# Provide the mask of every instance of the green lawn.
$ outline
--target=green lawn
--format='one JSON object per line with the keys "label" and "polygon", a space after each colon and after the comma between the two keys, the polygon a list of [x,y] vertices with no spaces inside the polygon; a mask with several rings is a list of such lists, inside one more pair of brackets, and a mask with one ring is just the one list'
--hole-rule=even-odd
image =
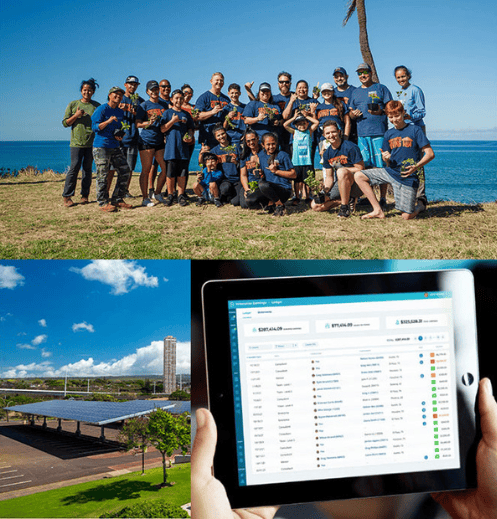
{"label": "green lawn", "polygon": [[160,489],[156,486],[162,482],[162,467],[148,470],[144,476],[139,472],[113,478],[85,483],[3,501],[0,501],[0,517],[4,518],[8,517],[12,518],[47,517],[53,518],[88,517],[95,518],[106,512],[120,509],[143,500],[165,499],[172,504],[180,506],[190,502],[190,463],[168,469],[168,481],[176,483],[172,486],[165,487]]}

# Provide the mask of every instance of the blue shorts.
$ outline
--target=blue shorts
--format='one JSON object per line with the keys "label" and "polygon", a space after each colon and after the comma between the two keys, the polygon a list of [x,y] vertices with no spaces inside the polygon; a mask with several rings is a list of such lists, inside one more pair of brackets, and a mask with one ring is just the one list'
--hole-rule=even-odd
{"label": "blue shorts", "polygon": [[370,167],[383,168],[384,164],[383,159],[381,153],[381,148],[383,144],[383,136],[373,136],[369,137],[358,137],[358,144],[366,167]]}

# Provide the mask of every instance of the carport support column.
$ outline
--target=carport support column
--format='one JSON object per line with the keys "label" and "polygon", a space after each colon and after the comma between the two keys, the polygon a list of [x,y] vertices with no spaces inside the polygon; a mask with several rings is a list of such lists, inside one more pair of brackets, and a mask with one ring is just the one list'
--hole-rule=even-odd
{"label": "carport support column", "polygon": [[45,428],[46,430],[47,426],[46,416],[42,417],[44,418],[43,424],[42,428],[43,427],[44,430]]}
{"label": "carport support column", "polygon": [[59,417],[58,422],[57,432],[61,432],[62,431],[61,422],[61,417],[60,419]]}
{"label": "carport support column", "polygon": [[81,434],[80,425],[80,421],[77,421],[77,428],[76,433],[75,433],[78,438]]}
{"label": "carport support column", "polygon": [[31,427],[32,426],[36,425],[35,424],[35,420],[34,415],[31,415],[30,420]]}
{"label": "carport support column", "polygon": [[105,440],[104,430],[104,426],[102,424],[101,429],[101,435],[99,439],[100,439],[100,441],[104,442]]}

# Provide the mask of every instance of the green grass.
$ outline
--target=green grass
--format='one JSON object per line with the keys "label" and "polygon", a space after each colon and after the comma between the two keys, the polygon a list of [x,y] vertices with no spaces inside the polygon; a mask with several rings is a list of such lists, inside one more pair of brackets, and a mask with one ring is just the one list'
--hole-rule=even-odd
{"label": "green grass", "polygon": [[[286,216],[277,218],[255,211],[226,206],[219,209],[211,205],[198,207],[193,203],[183,208],[179,206],[140,208],[141,198],[131,199],[134,209],[110,214],[101,212],[95,202],[93,182],[89,205],[64,208],[62,202],[63,179],[42,174],[32,178],[0,179],[0,259],[46,258],[51,259],[158,259],[301,259],[305,258],[354,259],[450,259],[497,259],[497,203],[469,205],[452,202],[431,202],[427,211],[413,221],[403,221],[393,207],[393,200],[389,199],[387,218],[382,221],[363,221],[359,217],[370,209],[361,208],[348,220],[339,220],[335,212],[317,214],[304,207],[289,208]],[[130,191],[138,196],[138,175],[134,174]],[[190,177],[189,186],[194,183]]]}
{"label": "green grass", "polygon": [[168,482],[175,482],[175,485],[158,488],[158,484],[162,483],[162,467],[148,470],[143,476],[138,472],[108,479],[79,484],[29,495],[0,502],[0,517],[20,518],[41,517],[53,518],[88,517],[98,517],[103,513],[121,509],[125,506],[134,504],[142,500],[164,499],[172,504],[180,506],[190,502],[190,465],[186,464],[168,469]]}

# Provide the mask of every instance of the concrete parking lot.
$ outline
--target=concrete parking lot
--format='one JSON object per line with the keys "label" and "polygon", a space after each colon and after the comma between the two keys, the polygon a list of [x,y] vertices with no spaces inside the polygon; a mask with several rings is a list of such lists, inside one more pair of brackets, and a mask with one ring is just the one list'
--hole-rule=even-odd
{"label": "concrete parking lot", "polygon": [[[100,428],[81,423],[81,438],[69,433],[76,432],[76,422],[64,421],[62,425],[64,433],[56,433],[57,420],[47,422],[49,428],[43,429],[40,423],[34,427],[17,422],[0,422],[0,500],[7,499],[53,487],[75,484],[79,479],[88,480],[134,471],[141,470],[141,453],[137,455],[120,451],[116,440],[118,431],[110,428],[105,431],[106,438],[110,441],[103,443],[99,442]],[[151,447],[145,455],[146,468],[161,466],[162,459],[160,453]]]}

